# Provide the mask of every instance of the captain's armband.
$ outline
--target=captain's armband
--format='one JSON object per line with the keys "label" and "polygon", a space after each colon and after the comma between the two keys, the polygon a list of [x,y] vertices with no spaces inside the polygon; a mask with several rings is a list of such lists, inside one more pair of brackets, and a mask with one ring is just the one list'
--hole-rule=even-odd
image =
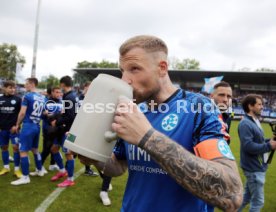
{"label": "captain's armband", "polygon": [[208,160],[210,160],[218,158],[227,158],[231,160],[235,160],[235,159],[228,144],[227,143],[224,139],[209,139],[201,142],[194,147],[195,154],[199,157]]}

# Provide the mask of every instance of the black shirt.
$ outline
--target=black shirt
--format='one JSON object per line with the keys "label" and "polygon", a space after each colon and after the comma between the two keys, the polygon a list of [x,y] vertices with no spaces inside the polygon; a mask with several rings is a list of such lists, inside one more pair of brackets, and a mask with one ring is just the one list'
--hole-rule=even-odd
{"label": "black shirt", "polygon": [[15,95],[8,95],[0,94],[0,129],[5,130],[10,130],[12,126],[16,125],[17,118],[21,107],[21,98]]}
{"label": "black shirt", "polygon": [[76,94],[72,91],[69,91],[63,95],[63,100],[62,98],[64,108],[62,109],[64,110],[60,117],[57,120],[56,125],[58,126],[62,126],[64,131],[69,131],[72,124],[76,115],[78,104],[78,98]]}
{"label": "black shirt", "polygon": [[[226,113],[222,113],[223,122],[227,125],[227,129],[226,130],[229,135],[231,125],[231,121],[232,119],[230,115],[231,114]],[[229,144],[230,144],[230,139],[226,142]]]}

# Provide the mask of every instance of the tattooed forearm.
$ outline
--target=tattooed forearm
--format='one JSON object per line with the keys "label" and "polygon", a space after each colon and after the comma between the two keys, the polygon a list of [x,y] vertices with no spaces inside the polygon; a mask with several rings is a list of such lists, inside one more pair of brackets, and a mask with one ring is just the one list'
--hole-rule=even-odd
{"label": "tattooed forearm", "polygon": [[104,165],[101,170],[103,170],[104,174],[108,176],[114,177],[121,176],[127,169],[127,162],[124,160],[117,160],[115,156],[116,155],[112,155],[111,159],[108,160]]}
{"label": "tattooed forearm", "polygon": [[192,193],[205,201],[226,211],[234,211],[238,209],[242,201],[242,185],[235,161],[228,160],[223,158],[209,161],[197,157],[178,144],[162,134],[156,131],[154,133],[144,145],[144,149],[152,156],[154,160],[160,164],[162,168],[170,174],[179,184]]}
{"label": "tattooed forearm", "polygon": [[106,163],[94,160],[81,155],[78,155],[78,157],[83,164],[88,165],[94,165],[99,171],[104,172],[104,174],[108,176],[115,177],[122,175],[127,169],[127,162],[124,160],[117,160],[114,154],[112,154],[112,156]]}

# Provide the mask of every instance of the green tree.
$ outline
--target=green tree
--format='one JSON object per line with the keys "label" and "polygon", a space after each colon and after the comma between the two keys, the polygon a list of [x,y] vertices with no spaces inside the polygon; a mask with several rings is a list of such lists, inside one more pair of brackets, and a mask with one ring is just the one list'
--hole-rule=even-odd
{"label": "green tree", "polygon": [[[105,60],[103,60],[100,62],[95,61],[91,62],[86,61],[78,62],[76,69],[77,68],[118,68],[118,64],[116,61],[116,63]],[[87,76],[80,74],[77,72],[76,71],[73,75],[74,82],[78,84],[82,84],[86,82],[92,80]]]}
{"label": "green tree", "polygon": [[276,72],[276,70],[267,68],[259,68],[261,69],[257,69],[254,71],[259,72]]}
{"label": "green tree", "polygon": [[76,69],[77,68],[118,68],[118,63],[110,62],[106,60],[103,60],[100,62],[95,61],[91,62],[86,61],[78,62]]}
{"label": "green tree", "polygon": [[0,44],[0,78],[9,79],[14,80],[15,76],[17,63],[19,63],[23,66],[25,63],[26,62],[24,56],[21,55],[18,50],[16,45],[12,44],[2,43],[4,44]]}
{"label": "green tree", "polygon": [[53,75],[51,74],[48,76],[43,76],[41,80],[38,85],[38,88],[42,88],[45,89],[51,87],[58,86],[59,84],[59,79]]}
{"label": "green tree", "polygon": [[180,60],[181,59],[175,58],[171,58],[170,61],[170,68],[176,70],[199,70],[200,68],[200,62],[195,59],[190,59],[188,58]]}

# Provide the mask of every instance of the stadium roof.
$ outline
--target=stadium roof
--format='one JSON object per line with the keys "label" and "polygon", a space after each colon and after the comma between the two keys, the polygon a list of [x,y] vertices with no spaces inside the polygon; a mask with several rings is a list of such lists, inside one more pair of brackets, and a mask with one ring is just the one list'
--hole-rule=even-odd
{"label": "stadium roof", "polygon": [[[201,87],[205,84],[204,78],[207,78],[219,76],[224,76],[223,80],[228,82],[236,88],[240,88],[246,90],[257,90],[272,91],[276,91],[276,73],[270,72],[247,72],[225,71],[213,71],[191,70],[170,70],[169,74],[173,82],[179,84],[183,87]],[[74,69],[74,71],[87,76],[92,80],[100,73],[109,74],[114,76],[121,77],[121,73],[119,69],[101,68],[81,68],[77,69]]]}

